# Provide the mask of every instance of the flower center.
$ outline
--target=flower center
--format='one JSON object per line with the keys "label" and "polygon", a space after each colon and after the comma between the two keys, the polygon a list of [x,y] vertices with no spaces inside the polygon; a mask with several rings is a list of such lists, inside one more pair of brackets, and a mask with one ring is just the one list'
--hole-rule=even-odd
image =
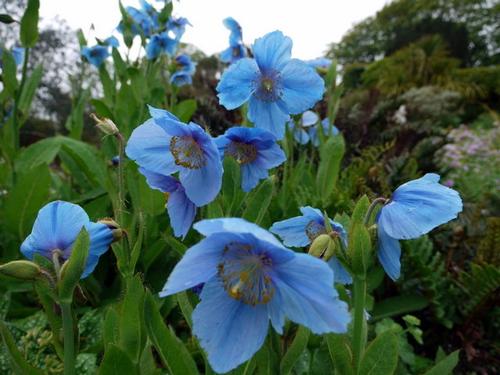
{"label": "flower center", "polygon": [[265,74],[258,78],[254,84],[256,85],[255,95],[262,101],[271,102],[278,100],[282,95],[282,87],[281,80],[279,72],[273,71]]}
{"label": "flower center", "polygon": [[235,57],[239,57],[240,55],[240,47],[238,46],[236,46],[232,48],[232,56]]}
{"label": "flower center", "polygon": [[196,141],[190,136],[174,136],[171,140],[170,145],[170,149],[174,157],[176,164],[189,169],[199,169],[206,165],[206,159],[202,149]]}
{"label": "flower center", "polygon": [[307,237],[312,241],[317,237],[322,234],[326,234],[327,233],[325,228],[322,224],[317,222],[317,221],[312,220],[307,224],[305,229]]}
{"label": "flower center", "polygon": [[257,149],[255,145],[242,142],[232,141],[228,146],[226,150],[226,154],[230,155],[240,164],[245,164],[253,162],[257,157]]}
{"label": "flower center", "polygon": [[258,304],[266,304],[271,300],[275,292],[275,288],[271,278],[272,259],[267,254],[255,252],[250,245],[234,242],[230,242],[224,249],[222,262],[218,264],[218,275],[221,279],[225,289],[231,297],[244,303],[254,306]]}

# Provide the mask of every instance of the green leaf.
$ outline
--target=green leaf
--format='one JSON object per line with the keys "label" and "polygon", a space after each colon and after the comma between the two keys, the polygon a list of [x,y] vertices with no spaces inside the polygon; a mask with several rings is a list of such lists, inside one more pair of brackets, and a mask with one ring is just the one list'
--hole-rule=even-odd
{"label": "green leaf", "polygon": [[0,333],[2,337],[5,348],[11,363],[11,367],[15,374],[24,375],[43,375],[43,372],[31,366],[26,360],[23,355],[18,349],[14,340],[10,332],[4,323],[0,320]]}
{"label": "green leaf", "polygon": [[178,117],[182,122],[189,122],[191,119],[197,108],[197,104],[196,100],[192,99],[186,99],[175,105],[172,111],[172,113]]}
{"label": "green leaf", "polygon": [[145,321],[148,335],[159,355],[162,361],[168,368],[170,373],[175,374],[191,375],[198,374],[196,364],[181,340],[179,340],[171,330],[166,327],[160,314],[156,303],[151,294],[147,292],[144,307],[144,316],[148,318]]}
{"label": "green leaf", "polygon": [[271,200],[273,196],[274,186],[274,181],[273,177],[272,177],[265,180],[259,185],[247,196],[246,203],[246,207],[243,213],[243,218],[249,221],[257,224],[261,223],[269,207]]}
{"label": "green leaf", "polygon": [[108,72],[105,66],[105,64],[102,64],[99,68],[99,75],[103,88],[105,99],[106,99],[108,103],[113,103],[113,99],[115,92],[115,86],[113,81],[110,77]]}
{"label": "green leaf", "polygon": [[119,340],[119,315],[113,304],[107,310],[105,316],[103,328],[103,339],[105,350],[106,351],[111,344],[118,344]]}
{"label": "green leaf", "polygon": [[56,137],[51,137],[39,141],[24,149],[15,162],[15,169],[19,172],[27,171],[32,168],[35,168],[43,164],[51,164],[57,155],[61,147],[61,139]]}
{"label": "green leaf", "polygon": [[17,66],[14,59],[12,55],[9,51],[4,49],[2,55],[2,62],[3,66],[2,67],[3,71],[2,76],[2,81],[4,85],[5,90],[8,95],[13,96],[18,87],[17,76]]}
{"label": "green leaf", "polygon": [[444,358],[440,360],[437,364],[427,371],[426,371],[424,375],[445,375],[452,374],[453,370],[456,366],[458,362],[459,358],[459,350],[456,350]]}
{"label": "green leaf", "polygon": [[428,300],[421,296],[414,294],[416,295],[411,295],[392,297],[379,302],[375,306],[372,312],[372,319],[373,321],[389,317],[397,316],[403,314],[423,309],[428,306],[429,303]]}
{"label": "green leaf", "polygon": [[391,332],[384,332],[378,336],[371,342],[362,358],[359,370],[359,375],[393,375],[396,369],[398,360],[398,344],[396,336]]}
{"label": "green leaf", "polygon": [[110,344],[104,354],[104,357],[101,364],[99,368],[98,374],[102,375],[130,374],[132,375],[139,374],[138,369],[126,353],[114,344]]}
{"label": "green leaf", "polygon": [[38,38],[38,31],[39,9],[40,4],[38,0],[28,0],[27,8],[21,20],[20,35],[21,42],[24,47],[29,48],[33,47],[35,45]]}
{"label": "green leaf", "polygon": [[15,184],[5,199],[5,204],[3,208],[3,219],[8,229],[12,232],[18,234],[20,239],[24,239],[26,235],[29,231],[35,219],[37,212],[48,199],[51,180],[50,174],[47,165],[43,164],[21,173]]}
{"label": "green leaf", "polygon": [[42,78],[43,72],[43,67],[41,64],[36,67],[32,73],[27,79],[25,83],[24,87],[19,100],[19,109],[23,115],[24,118],[27,118],[29,114],[29,110],[36,91],[39,85]]}
{"label": "green leaf", "polygon": [[16,22],[9,14],[0,14],[0,21],[1,23],[8,24]]}
{"label": "green leaf", "polygon": [[335,370],[335,374],[342,375],[354,375],[354,370],[352,362],[352,351],[350,347],[347,339],[345,335],[335,334],[327,334],[325,338],[327,343],[331,358],[334,364]]}
{"label": "green leaf", "polygon": [[190,302],[188,296],[186,292],[182,292],[177,294],[177,302],[185,319],[191,330],[192,328],[192,319],[193,307]]}
{"label": "green leaf", "polygon": [[74,103],[72,103],[72,108],[71,112],[66,121],[65,126],[70,132],[70,137],[77,140],[80,139],[83,131],[84,123],[84,118],[85,107],[87,102],[90,95],[89,90],[84,90]]}
{"label": "green leaf", "polygon": [[325,206],[329,204],[339,176],[340,166],[345,150],[345,144],[342,136],[329,137],[329,138],[325,144],[320,147],[320,159],[316,180],[318,191]]}
{"label": "green leaf", "polygon": [[113,48],[112,52],[112,56],[114,64],[115,69],[116,67],[117,72],[120,77],[125,78],[127,75],[127,65],[126,65],[117,49]]}
{"label": "green leaf", "polygon": [[363,195],[358,201],[356,204],[351,217],[351,223],[350,221],[351,227],[351,229],[353,225],[357,223],[362,223],[364,222],[364,218],[370,205],[370,201],[366,195]]}
{"label": "green leaf", "polygon": [[60,301],[64,303],[71,303],[74,290],[78,283],[85,268],[87,258],[89,250],[90,242],[88,232],[83,227],[73,245],[70,257],[68,259],[63,265],[61,272],[61,279],[58,286]]}
{"label": "green leaf", "polygon": [[240,166],[233,157],[226,157],[223,162],[224,170],[222,188],[222,195],[224,206],[224,212],[226,217],[230,217],[234,215],[238,206],[243,198],[244,194],[240,188],[241,182],[241,173]]}
{"label": "green leaf", "polygon": [[362,275],[366,274],[369,264],[371,257],[371,242],[368,230],[366,228],[363,224],[354,223],[350,237],[348,247],[348,253],[352,263],[352,267],[355,273]]}
{"label": "green leaf", "polygon": [[121,305],[120,322],[120,346],[136,364],[138,363],[145,344],[145,333],[142,326],[144,320],[143,311],[144,301],[144,288],[141,279],[137,276],[127,279],[126,293],[123,301]]}
{"label": "green leaf", "polygon": [[300,325],[292,342],[286,353],[283,357],[280,364],[280,374],[285,375],[290,374],[295,364],[306,347],[310,336],[310,331],[306,328]]}
{"label": "green leaf", "polygon": [[107,118],[111,119],[113,118],[113,114],[112,112],[106,104],[101,100],[95,99],[91,99],[90,102],[94,107],[97,115],[102,118]]}

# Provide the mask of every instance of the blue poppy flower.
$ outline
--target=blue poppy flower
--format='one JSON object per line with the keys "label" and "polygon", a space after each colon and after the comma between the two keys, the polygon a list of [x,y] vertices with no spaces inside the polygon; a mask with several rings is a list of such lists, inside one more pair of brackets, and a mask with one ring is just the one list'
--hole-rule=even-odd
{"label": "blue poppy flower", "polygon": [[318,130],[321,130],[324,136],[327,137],[331,135],[334,136],[338,135],[340,133],[338,128],[334,124],[330,128],[329,122],[327,117],[320,122],[322,123],[308,128],[308,133],[312,144],[316,147],[318,147],[320,143],[319,135],[318,134]]}
{"label": "blue poppy flower", "polygon": [[196,64],[192,62],[191,58],[185,54],[181,54],[175,58],[175,63],[177,70],[171,77],[170,80],[171,83],[177,86],[181,86],[189,84],[192,84],[192,76],[194,75],[196,68]]}
{"label": "blue poppy flower", "polygon": [[307,144],[310,140],[310,136],[308,132],[308,128],[314,125],[318,122],[319,118],[317,114],[312,111],[307,111],[302,114],[300,121],[300,124],[296,124],[293,119],[288,122],[288,128],[292,133],[295,139],[298,143],[303,145]]}
{"label": "blue poppy flower", "polygon": [[177,42],[173,39],[168,36],[167,32],[163,32],[159,34],[152,35],[146,47],[146,55],[149,60],[157,58],[162,53],[170,55],[174,54],[177,47]]}
{"label": "blue poppy flower", "polygon": [[82,228],[87,229],[90,239],[90,247],[84,271],[81,277],[82,279],[88,276],[96,267],[99,257],[107,251],[113,239],[112,231],[104,224],[91,222],[85,211],[78,205],[62,201],[54,201],[41,208],[35,221],[33,227],[31,234],[25,239],[21,246],[21,251],[26,258],[32,260],[35,254],[39,254],[51,260],[55,251],[59,251],[59,258],[65,261],[70,257],[73,244]]}
{"label": "blue poppy flower", "polygon": [[268,170],[281,165],[286,159],[285,154],[276,142],[275,137],[269,132],[262,129],[254,128],[234,127],[227,130],[224,135],[217,137],[215,141],[222,155],[227,155],[234,158],[241,165],[242,185],[243,191],[248,192],[254,188],[258,184],[260,180],[268,177]]}
{"label": "blue poppy flower", "polygon": [[232,17],[228,17],[223,20],[223,22],[224,26],[228,29],[230,30],[230,34],[229,41],[230,45],[233,45],[241,43],[242,39],[242,29],[238,22],[233,18]]}
{"label": "blue poppy flower", "polygon": [[217,88],[220,103],[229,110],[234,109],[249,101],[248,117],[257,127],[266,129],[275,135],[277,139],[283,139],[285,131],[285,124],[290,118],[290,114],[299,114],[312,107],[323,96],[324,88],[323,80],[314,69],[301,60],[291,58],[292,40],[278,31],[274,31],[255,41],[252,50],[255,58],[244,58],[231,65],[223,74]]}
{"label": "blue poppy flower", "polygon": [[324,262],[307,254],[296,253],[286,248],[269,232],[242,219],[226,218],[220,219],[204,220],[195,224],[193,228],[207,237],[188,250],[181,261],[177,264],[160,294],[162,298],[204,283],[200,297],[201,301],[193,312],[193,332],[208,355],[208,360],[215,371],[222,373],[229,371],[252,357],[264,343],[270,321],[276,332],[282,334],[285,318],[308,327],[315,335],[329,332],[344,333],[350,320],[347,304],[339,299],[336,291],[333,287],[333,272]]}
{"label": "blue poppy flower", "polygon": [[167,194],[167,203],[166,207],[175,236],[184,238],[189,230],[195,217],[197,208],[195,204],[189,200],[182,185],[176,178],[169,176],[149,171],[144,168],[139,168],[139,172],[145,176],[148,184],[152,188]]}
{"label": "blue poppy flower", "polygon": [[192,26],[191,24],[186,18],[182,17],[176,18],[172,17],[171,16],[167,22],[167,30],[173,34],[176,41],[180,41],[180,40],[185,32],[186,27],[187,25]]}
{"label": "blue poppy flower", "polygon": [[398,240],[417,238],[429,232],[436,227],[456,218],[463,208],[461,199],[458,192],[439,183],[440,175],[429,173],[418,179],[407,182],[396,189],[388,203],[383,206],[377,216],[378,238],[378,257],[386,273],[394,280],[400,276],[400,246]]}
{"label": "blue poppy flower", "polygon": [[120,43],[119,43],[118,39],[115,36],[111,36],[107,38],[103,41],[103,44],[114,48],[119,48]]}
{"label": "blue poppy flower", "polygon": [[321,68],[325,69],[329,68],[332,63],[332,60],[324,57],[318,57],[318,58],[306,61],[306,63],[310,66],[314,68]]}
{"label": "blue poppy flower", "polygon": [[167,111],[149,107],[152,118],[148,120],[134,130],[126,146],[126,152],[127,156],[148,171],[164,175],[171,175],[178,172],[180,182],[184,188],[187,196],[196,206],[201,207],[214,200],[221,188],[223,168],[217,148],[212,137],[208,134],[198,125],[192,122],[188,124],[183,123],[176,117]]}
{"label": "blue poppy flower", "polygon": [[[146,12],[135,8],[130,6],[125,8],[126,13],[131,17],[132,23],[130,31],[131,31],[133,35],[143,34],[145,37],[149,37],[159,26],[157,22]],[[117,28],[118,31],[123,32],[123,22],[120,22]]]}
{"label": "blue poppy flower", "polygon": [[246,50],[242,42],[242,31],[241,27],[236,20],[231,17],[229,17],[225,19],[224,18],[223,22],[226,28],[230,29],[229,43],[229,47],[220,54],[220,58],[222,62],[229,63],[233,63],[242,58],[246,56]]}
{"label": "blue poppy flower", "polygon": [[[286,246],[301,247],[309,246],[315,238],[322,234],[327,234],[323,215],[319,209],[308,206],[299,208],[303,216],[295,217],[274,223],[270,229],[271,232],[278,235]],[[336,257],[331,257],[328,263],[334,272],[335,282],[345,284],[352,283],[352,278],[341,264]],[[344,247],[347,247],[347,233],[341,224],[330,219],[330,223],[334,231],[338,233]]]}
{"label": "blue poppy flower", "polygon": [[107,46],[96,45],[92,47],[83,47],[81,51],[82,56],[91,64],[98,67],[108,58],[110,54]]}

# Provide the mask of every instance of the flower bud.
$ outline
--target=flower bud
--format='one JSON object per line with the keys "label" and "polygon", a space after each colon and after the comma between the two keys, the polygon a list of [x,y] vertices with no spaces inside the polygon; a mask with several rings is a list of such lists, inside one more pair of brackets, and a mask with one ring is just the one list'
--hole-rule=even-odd
{"label": "flower bud", "polygon": [[122,230],[118,223],[111,218],[105,218],[98,220],[99,221],[97,222],[105,225],[112,231],[113,237],[113,242],[119,241],[123,236],[125,234],[124,230]]}
{"label": "flower bud", "polygon": [[30,261],[24,260],[19,260],[15,261],[12,261],[2,265],[0,265],[0,274],[6,275],[12,277],[24,280],[33,280],[41,275],[41,268],[35,263]]}
{"label": "flower bud", "polygon": [[100,119],[99,117],[98,117],[93,113],[90,115],[95,122],[96,120],[96,125],[101,131],[107,135],[115,135],[119,133],[119,131],[117,127],[113,122],[113,121],[107,118]]}
{"label": "flower bud", "polygon": [[321,234],[313,241],[309,249],[309,254],[327,261],[334,255],[335,251],[335,239],[330,236],[331,235],[325,234]]}

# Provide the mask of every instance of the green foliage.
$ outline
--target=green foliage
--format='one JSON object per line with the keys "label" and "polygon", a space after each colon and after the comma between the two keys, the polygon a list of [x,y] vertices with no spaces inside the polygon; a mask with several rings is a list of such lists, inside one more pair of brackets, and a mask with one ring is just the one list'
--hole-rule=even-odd
{"label": "green foliage", "polygon": [[39,0],[28,0],[27,8],[21,20],[20,36],[21,42],[23,46],[29,48],[34,46],[38,38],[38,28],[39,10],[40,4]]}
{"label": "green foliage", "polygon": [[500,289],[500,267],[490,264],[471,264],[470,272],[463,272],[460,278],[461,286],[464,290],[467,298],[467,302],[463,307],[463,313],[467,315],[478,312],[476,310],[482,307],[484,308],[484,304],[487,303],[490,298],[494,298],[495,294]]}

